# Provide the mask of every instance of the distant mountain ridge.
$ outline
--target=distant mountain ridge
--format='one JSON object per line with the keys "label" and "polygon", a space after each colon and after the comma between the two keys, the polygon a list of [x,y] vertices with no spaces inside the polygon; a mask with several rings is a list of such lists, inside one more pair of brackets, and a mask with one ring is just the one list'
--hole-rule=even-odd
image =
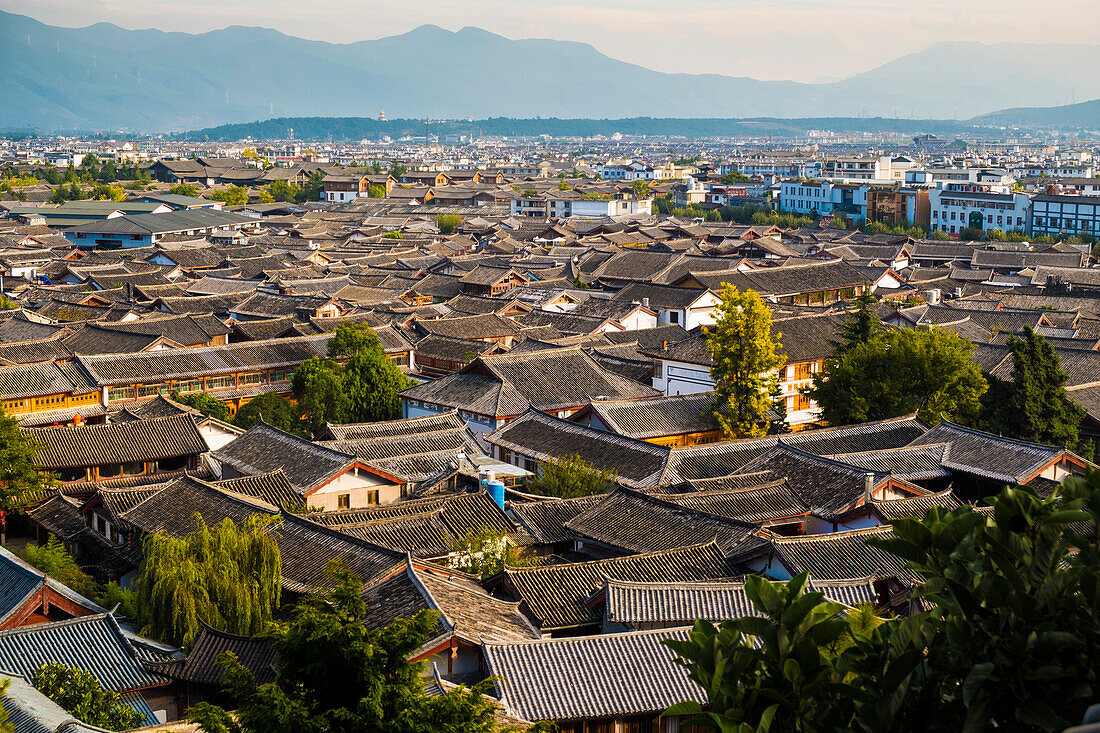
{"label": "distant mountain ridge", "polygon": [[1049,107],[1024,107],[1007,109],[975,117],[973,122],[985,125],[1018,125],[1035,127],[1100,130],[1100,98],[1075,104]]}
{"label": "distant mountain ridge", "polygon": [[76,30],[47,25],[25,16],[0,12],[0,127],[32,126],[47,129],[131,129],[145,131],[179,130],[276,117],[375,117],[382,106],[390,116],[406,118],[570,117],[619,118],[646,116],[704,118],[861,116],[964,118],[1002,108],[1062,103],[1072,97],[1100,97],[1100,77],[1090,72],[1100,65],[1100,46],[946,43],[834,83],[810,84],[708,74],[666,74],[609,58],[587,44],[550,40],[512,40],[473,27],[454,32],[426,25],[400,35],[348,44],[305,40],[264,28],[236,26],[200,34],[124,29],[104,22]]}

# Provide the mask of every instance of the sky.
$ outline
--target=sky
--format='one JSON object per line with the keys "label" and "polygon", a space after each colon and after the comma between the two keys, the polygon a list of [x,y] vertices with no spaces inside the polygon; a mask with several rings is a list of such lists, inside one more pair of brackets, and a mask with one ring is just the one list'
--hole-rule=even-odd
{"label": "sky", "polygon": [[24,14],[53,25],[78,27],[106,21],[131,29],[157,28],[170,31],[201,32],[233,25],[266,26],[294,36],[344,43],[400,34],[427,22],[453,30],[473,25],[510,38],[549,38],[589,43],[608,56],[664,72],[713,73],[773,80],[830,81],[856,74],[942,41],[1095,43],[1095,30],[1100,27],[1100,0],[787,0],[58,0],[0,0],[0,10]]}

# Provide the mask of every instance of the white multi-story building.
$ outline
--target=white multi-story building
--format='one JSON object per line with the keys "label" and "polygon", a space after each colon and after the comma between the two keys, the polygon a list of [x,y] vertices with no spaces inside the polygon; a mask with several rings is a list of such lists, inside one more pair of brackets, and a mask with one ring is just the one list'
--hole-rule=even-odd
{"label": "white multi-story building", "polygon": [[964,229],[980,230],[984,233],[994,229],[1005,231],[1027,231],[1031,200],[1028,195],[1021,193],[997,193],[986,190],[976,184],[945,184],[929,191],[930,228],[957,235]]}
{"label": "white multi-story building", "polygon": [[780,183],[780,208],[786,211],[802,214],[817,215],[839,214],[855,221],[861,221],[866,218],[867,184],[801,179],[803,180],[785,180]]}
{"label": "white multi-story building", "polygon": [[574,191],[551,191],[531,197],[514,197],[511,202],[511,214],[541,218],[598,217],[647,214],[652,212],[652,197],[638,198],[627,192],[612,194],[587,195]]}

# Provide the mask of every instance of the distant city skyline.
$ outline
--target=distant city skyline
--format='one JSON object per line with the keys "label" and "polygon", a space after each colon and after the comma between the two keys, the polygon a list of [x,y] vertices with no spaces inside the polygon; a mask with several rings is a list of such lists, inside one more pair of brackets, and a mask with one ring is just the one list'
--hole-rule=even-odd
{"label": "distant city skyline", "polygon": [[629,4],[614,0],[546,0],[538,6],[512,0],[310,0],[89,0],[0,0],[0,10],[24,14],[49,24],[76,28],[104,21],[128,28],[199,33],[232,25],[265,26],[293,36],[344,43],[400,34],[427,23],[453,30],[472,25],[511,38],[550,38],[591,44],[605,55],[660,71],[678,73],[712,73],[772,80],[830,81],[866,71],[894,59],[944,41],[1039,43],[1094,43],[1094,29],[1100,25],[1100,4],[1093,0],[957,0],[687,0],[674,4],[656,0],[635,0]]}

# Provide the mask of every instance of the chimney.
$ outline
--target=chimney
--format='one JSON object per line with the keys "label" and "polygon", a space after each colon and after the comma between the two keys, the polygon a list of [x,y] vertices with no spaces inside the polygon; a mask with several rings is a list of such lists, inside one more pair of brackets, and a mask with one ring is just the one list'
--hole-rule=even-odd
{"label": "chimney", "polygon": [[875,485],[875,474],[872,472],[867,472],[865,476],[864,503],[869,504],[872,498]]}
{"label": "chimney", "polygon": [[647,296],[642,299],[642,306],[648,309],[650,305],[650,300]]}
{"label": "chimney", "polygon": [[667,351],[668,349],[668,342],[669,341],[665,340],[662,343],[662,350]]}

